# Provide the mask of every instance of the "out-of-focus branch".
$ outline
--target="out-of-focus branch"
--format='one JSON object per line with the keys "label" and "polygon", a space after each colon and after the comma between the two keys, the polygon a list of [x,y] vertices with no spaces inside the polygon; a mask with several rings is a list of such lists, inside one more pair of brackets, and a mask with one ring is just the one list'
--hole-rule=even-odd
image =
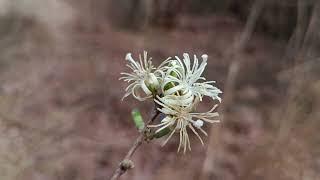
{"label": "out-of-focus branch", "polygon": [[[292,60],[295,67],[289,71],[290,75],[288,91],[287,96],[287,104],[283,110],[283,117],[280,122],[277,138],[275,140],[275,144],[279,143],[286,141],[290,133],[292,126],[292,121],[296,115],[297,112],[295,107],[295,103],[292,103],[300,90],[301,85],[297,83],[300,82],[303,77],[301,77],[301,73],[298,72],[301,67],[306,66],[306,63],[300,63],[307,58],[308,60],[308,51],[310,47],[310,41],[312,41],[313,36],[319,26],[319,21],[320,13],[320,1],[315,2],[314,5],[312,14],[310,18],[309,24],[305,24],[301,21],[307,21],[304,14],[306,10],[306,2],[303,0],[298,0],[298,15],[297,20],[298,18],[296,29],[295,31],[296,33],[292,35],[291,39],[295,39],[295,41],[289,42],[288,47],[290,47],[297,43],[299,48],[293,49],[287,48],[286,54],[292,53],[292,55],[283,57],[286,59]],[[307,26],[306,32],[301,31],[301,29],[306,28],[301,26]],[[273,147],[277,147],[276,145]]]}
{"label": "out-of-focus branch", "polygon": [[252,35],[253,32],[258,18],[260,13],[262,10],[264,2],[264,0],[256,0],[253,5],[244,29],[240,35],[233,44],[231,50],[226,52],[226,58],[228,59],[232,59],[231,64],[229,67],[225,86],[224,91],[223,103],[221,107],[220,106],[220,110],[222,113],[225,111],[225,107],[232,101],[232,97],[233,93],[232,92],[234,88],[234,83],[239,70],[241,64],[240,60],[235,57],[239,52],[241,52],[246,45]]}
{"label": "out-of-focus branch", "polygon": [[[227,78],[224,89],[224,93],[223,102],[220,107],[219,110],[222,115],[220,119],[221,119],[223,123],[223,115],[226,110],[226,108],[233,100],[233,93],[235,81],[239,71],[241,64],[240,60],[236,59],[236,55],[243,50],[253,33],[256,23],[261,12],[264,4],[264,0],[256,0],[253,5],[244,29],[241,34],[236,40],[233,44],[232,48],[226,52],[225,57],[232,60],[228,71]],[[219,126],[212,126],[211,129],[207,151],[205,160],[202,169],[201,179],[208,179],[213,168],[213,164],[215,151],[214,147],[217,147],[219,143]]]}
{"label": "out-of-focus branch", "polygon": [[[302,46],[302,51],[303,55],[308,55],[308,52],[307,52],[310,45],[310,40],[311,42],[314,35],[314,34],[319,32],[320,20],[320,1],[316,1],[314,4],[313,12],[311,16],[309,24],[306,31]],[[304,0],[300,0],[302,1]]]}
{"label": "out-of-focus branch", "polygon": [[245,27],[240,36],[234,43],[234,48],[231,53],[234,55],[243,49],[252,35],[253,32],[257,21],[260,14],[263,8],[264,2],[264,0],[256,0],[253,5],[245,26]]}
{"label": "out-of-focus branch", "polygon": [[132,161],[130,159],[133,155],[137,149],[143,142],[145,139],[146,133],[148,129],[147,125],[148,125],[154,121],[158,116],[160,113],[157,109],[151,119],[147,122],[147,124],[144,128],[141,133],[137,138],[129,150],[124,158],[120,163],[118,168],[115,171],[110,180],[117,180],[122,174],[126,173],[126,171],[130,169],[134,166]]}
{"label": "out-of-focus branch", "polygon": [[298,0],[297,3],[297,23],[292,35],[291,36],[289,40],[285,51],[284,56],[282,61],[285,61],[290,60],[296,57],[300,51],[301,47],[303,46],[304,36],[305,35],[308,21],[308,13],[307,9],[308,7],[308,3],[304,0]]}

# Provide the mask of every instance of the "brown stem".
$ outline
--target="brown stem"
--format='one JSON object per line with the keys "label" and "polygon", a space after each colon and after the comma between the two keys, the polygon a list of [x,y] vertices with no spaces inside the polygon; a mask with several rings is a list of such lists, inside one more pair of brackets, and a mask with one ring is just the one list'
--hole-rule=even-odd
{"label": "brown stem", "polygon": [[148,129],[147,125],[148,125],[154,121],[160,113],[157,109],[151,119],[147,122],[147,124],[141,133],[137,138],[129,150],[124,158],[120,163],[118,167],[115,171],[110,179],[111,180],[117,180],[122,174],[126,173],[126,171],[134,167],[132,161],[129,160],[138,148],[143,142],[145,140],[145,136]]}

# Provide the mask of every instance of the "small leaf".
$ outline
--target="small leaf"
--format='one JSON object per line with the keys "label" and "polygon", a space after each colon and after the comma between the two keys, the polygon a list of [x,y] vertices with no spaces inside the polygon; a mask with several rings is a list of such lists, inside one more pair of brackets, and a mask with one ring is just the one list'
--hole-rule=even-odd
{"label": "small leaf", "polygon": [[145,125],[145,124],[141,115],[140,111],[137,109],[133,109],[131,113],[133,118],[133,120],[135,124],[135,125],[138,129],[140,132],[144,129]]}
{"label": "small leaf", "polygon": [[168,128],[165,128],[162,130],[158,132],[153,135],[153,138],[160,138],[170,133],[171,131],[171,129],[167,127]]}

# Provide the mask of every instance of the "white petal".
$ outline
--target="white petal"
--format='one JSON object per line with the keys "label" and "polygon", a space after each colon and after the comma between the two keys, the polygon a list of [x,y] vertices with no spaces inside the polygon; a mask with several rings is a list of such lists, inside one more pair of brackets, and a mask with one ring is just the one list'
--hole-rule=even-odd
{"label": "white petal", "polygon": [[145,83],[144,80],[141,80],[140,83],[142,89],[147,95],[151,95],[152,93],[148,88]]}

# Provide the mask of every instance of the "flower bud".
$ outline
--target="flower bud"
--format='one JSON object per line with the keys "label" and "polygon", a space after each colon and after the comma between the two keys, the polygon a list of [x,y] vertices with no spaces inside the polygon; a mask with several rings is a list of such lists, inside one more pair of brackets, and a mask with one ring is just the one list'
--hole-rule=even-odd
{"label": "flower bud", "polygon": [[144,83],[148,90],[147,90],[143,88],[144,92],[149,95],[152,94],[156,93],[156,92],[160,85],[158,80],[154,73],[149,73],[144,81]]}
{"label": "flower bud", "polygon": [[121,170],[128,170],[134,168],[134,164],[131,160],[127,159],[126,159],[122,161],[119,166],[120,166]]}

